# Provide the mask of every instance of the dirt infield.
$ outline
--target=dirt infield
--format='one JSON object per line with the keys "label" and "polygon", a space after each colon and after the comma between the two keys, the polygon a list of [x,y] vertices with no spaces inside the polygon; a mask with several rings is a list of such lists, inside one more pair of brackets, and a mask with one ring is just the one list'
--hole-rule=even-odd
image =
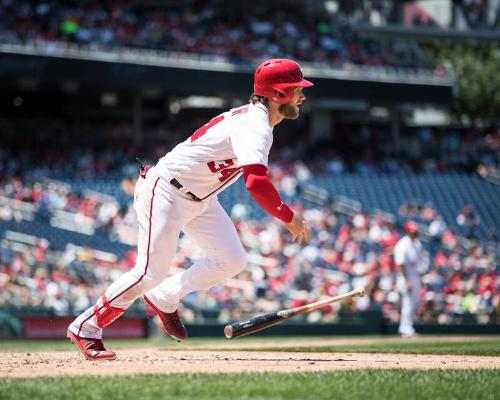
{"label": "dirt infield", "polygon": [[271,352],[229,352],[219,353],[212,351],[182,351],[168,352],[148,348],[121,351],[115,361],[93,362],[84,360],[80,354],[72,352],[11,353],[2,358],[0,365],[0,377],[79,376],[130,375],[156,373],[166,374],[171,373],[192,373],[196,372],[217,373],[259,372],[269,371],[276,372],[292,372],[325,371],[370,368],[427,369],[431,368],[452,369],[500,368],[500,357],[416,355],[357,353],[303,353]]}
{"label": "dirt infield", "polygon": [[[207,345],[189,345],[187,350],[180,349],[171,351],[163,346],[157,346],[129,349],[117,349],[117,360],[102,362],[87,362],[77,350],[71,351],[39,352],[5,352],[0,359],[0,377],[78,376],[131,375],[157,373],[161,374],[195,372],[222,373],[255,372],[298,372],[344,370],[369,368],[384,369],[390,368],[403,369],[459,369],[500,368],[500,357],[482,356],[436,355],[328,352],[307,353],[301,352],[285,352],[267,351],[266,348],[275,348],[290,345],[290,343],[248,342],[235,346],[232,342],[210,345],[210,349],[206,349]],[[307,342],[308,346],[332,344],[332,340],[315,340]],[[336,339],[335,344],[340,345],[348,344],[354,341]],[[237,348],[256,348],[264,351],[242,351]],[[375,343],[378,339],[361,340],[363,344]],[[360,340],[355,342],[360,345]]]}

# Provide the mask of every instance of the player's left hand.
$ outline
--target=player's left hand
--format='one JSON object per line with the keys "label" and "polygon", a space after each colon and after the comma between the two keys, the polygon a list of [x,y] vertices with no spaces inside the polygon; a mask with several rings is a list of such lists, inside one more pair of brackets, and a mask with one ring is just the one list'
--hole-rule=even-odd
{"label": "player's left hand", "polygon": [[293,241],[298,240],[299,243],[303,244],[307,244],[310,239],[310,231],[304,220],[294,215],[292,221],[286,225],[287,228],[292,235]]}

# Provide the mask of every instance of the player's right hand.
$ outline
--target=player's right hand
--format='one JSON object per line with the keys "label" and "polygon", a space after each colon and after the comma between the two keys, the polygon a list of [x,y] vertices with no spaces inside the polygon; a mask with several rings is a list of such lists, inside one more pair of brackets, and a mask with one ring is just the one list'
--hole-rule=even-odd
{"label": "player's right hand", "polygon": [[299,243],[303,243],[305,244],[309,242],[310,238],[310,233],[309,229],[304,220],[294,215],[292,221],[286,225],[287,229],[292,235],[293,241],[298,240]]}

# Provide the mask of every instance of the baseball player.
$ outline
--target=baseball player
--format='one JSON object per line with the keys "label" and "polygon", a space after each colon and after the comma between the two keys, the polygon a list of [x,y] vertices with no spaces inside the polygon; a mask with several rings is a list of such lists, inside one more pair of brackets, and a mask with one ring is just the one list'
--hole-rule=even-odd
{"label": "baseball player", "polygon": [[421,243],[418,237],[419,236],[418,225],[412,221],[408,221],[403,227],[406,234],[397,243],[394,249],[394,260],[398,270],[401,272],[404,278],[404,286],[401,292],[402,298],[402,304],[399,329],[399,334],[404,337],[412,337],[416,334],[413,325],[413,319],[419,303],[419,294],[421,290],[421,282],[418,267],[422,261],[422,248]]}
{"label": "baseball player", "polygon": [[[300,105],[305,99],[303,89],[314,84],[304,79],[299,64],[289,59],[271,59],[256,67],[254,78],[254,91],[249,103],[216,116],[159,160],[155,167],[141,169],[134,195],[134,207],[137,213],[139,225],[138,252],[135,266],[107,288],[97,302],[74,320],[68,328],[67,334],[88,360],[109,360],[115,358],[115,353],[105,349],[102,340],[102,330],[123,314],[134,301],[141,296],[159,316],[167,333],[180,342],[187,338],[187,332],[177,312],[179,303],[188,293],[209,288],[239,273],[246,265],[246,255],[233,223],[218,201],[217,194],[231,185],[242,175],[248,192],[263,209],[284,223],[294,240],[307,243],[310,235],[308,227],[283,201],[268,177],[268,156],[273,140],[273,127],[285,119],[298,119]],[[183,271],[166,279],[181,230],[204,250],[205,256]]]}

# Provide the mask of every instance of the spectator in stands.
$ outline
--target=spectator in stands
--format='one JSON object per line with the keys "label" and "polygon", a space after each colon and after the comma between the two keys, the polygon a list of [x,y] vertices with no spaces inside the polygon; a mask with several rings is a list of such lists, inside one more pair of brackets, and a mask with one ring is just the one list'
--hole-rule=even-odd
{"label": "spectator in stands", "polygon": [[431,237],[435,240],[438,240],[447,229],[447,226],[443,219],[440,215],[437,215],[432,221],[429,226],[428,228],[428,232]]}
{"label": "spectator in stands", "polygon": [[473,208],[471,204],[466,204],[458,213],[456,219],[457,224],[463,228],[465,233],[465,237],[470,239],[477,238],[477,227],[480,223],[480,217],[475,213]]}
{"label": "spectator in stands", "polygon": [[400,39],[376,41],[360,37],[353,28],[360,18],[378,24],[384,22],[391,11],[391,7],[379,7],[374,4],[362,6],[363,12],[347,12],[342,8],[335,14],[321,13],[309,14],[307,18],[297,18],[307,12],[303,5],[288,3],[286,8],[268,3],[263,14],[260,8],[230,7],[219,7],[217,2],[203,2],[193,9],[192,4],[156,5],[138,5],[112,1],[105,4],[93,1],[83,3],[64,3],[48,0],[40,4],[17,1],[0,3],[0,41],[10,43],[35,43],[49,51],[53,48],[55,42],[87,45],[94,49],[107,49],[119,46],[211,55],[228,59],[234,62],[258,61],[262,58],[271,58],[281,54],[288,54],[304,61],[311,61],[338,66],[346,65],[352,68],[355,64],[376,65],[393,65],[419,68],[429,64],[425,58],[419,56],[414,43]]}
{"label": "spectator in stands", "polygon": [[[273,230],[270,222],[257,217],[247,204],[234,209],[240,236],[250,255],[249,275],[240,275],[228,290],[217,288],[208,296],[216,299],[213,310],[238,306],[238,299],[246,298],[245,309],[220,317],[230,319],[255,314],[255,303],[269,292],[269,286],[262,287],[262,280],[272,282],[276,295],[263,301],[286,306],[296,291],[305,290],[315,300],[326,294],[346,290],[355,282],[374,282],[369,308],[382,310],[388,320],[399,321],[400,299],[397,292],[397,276],[391,255],[400,234],[397,228],[382,217],[360,212],[348,217],[327,208],[313,211],[304,207],[304,215],[314,232],[316,249],[299,248],[286,240],[282,232]],[[436,241],[429,246],[424,242],[432,261],[429,271],[422,275],[422,307],[418,315],[428,321],[443,323],[457,322],[469,312],[477,322],[495,322],[495,309],[499,307],[500,291],[494,277],[500,273],[490,255],[498,250],[498,238],[493,225],[488,243],[464,240],[462,230],[456,231],[453,219],[446,224],[436,209],[425,202],[422,208],[412,200],[401,206],[401,214],[407,219],[433,217],[425,222]],[[58,291],[68,302],[69,312],[79,313],[90,305],[116,274],[134,265],[135,253],[123,254],[115,269],[98,260],[91,252],[72,247],[63,250],[49,246],[45,249],[5,239],[3,229],[0,247],[0,304],[36,307],[47,306],[54,312],[66,308],[57,304]],[[69,182],[78,182],[82,177],[72,160],[60,165],[48,156],[54,151],[62,159],[58,149],[17,149],[2,142],[0,150],[0,200],[8,199],[33,205],[32,217],[51,217],[55,210],[75,212],[80,209],[86,216],[98,219],[105,197],[84,194],[78,195],[66,184],[44,181],[46,176],[55,176],[63,169]],[[131,164],[123,151],[111,151],[104,147],[97,150],[102,156],[67,150],[68,160],[86,158],[85,175],[102,180],[117,193],[120,181]],[[343,152],[341,157],[325,150],[321,158],[319,149],[312,160],[298,166],[285,160],[295,158],[296,153],[288,153],[284,160],[272,166],[272,173],[282,187],[293,189],[290,178],[325,173],[328,162],[336,157],[341,160],[345,170],[349,170],[350,158]],[[131,199],[125,195],[122,210],[107,222],[113,239],[135,241],[129,234],[137,226],[126,206]],[[494,158],[494,139],[473,135],[464,146],[462,135],[457,135],[457,151],[468,146],[484,149]],[[0,203],[0,224],[5,213],[9,229],[26,221],[24,215],[7,203]],[[196,308],[205,299],[195,297],[185,304],[193,321],[201,321],[214,315]],[[196,258],[196,249],[182,240],[182,252],[172,268],[181,268],[191,263],[190,258]],[[461,221],[474,220],[467,208],[459,213]],[[337,310],[330,310],[323,318],[331,318]],[[58,290],[49,289],[48,283],[55,282]],[[124,183],[125,191],[133,185],[130,181]],[[455,164],[450,163],[449,169],[455,172]],[[37,164],[30,164],[30,160],[39,160]],[[298,267],[305,258],[304,268]],[[462,284],[467,290],[457,290]],[[104,160],[99,167],[96,160]],[[107,205],[104,214],[109,217]],[[98,289],[91,288],[99,282]],[[381,166],[376,164],[377,173]]]}

